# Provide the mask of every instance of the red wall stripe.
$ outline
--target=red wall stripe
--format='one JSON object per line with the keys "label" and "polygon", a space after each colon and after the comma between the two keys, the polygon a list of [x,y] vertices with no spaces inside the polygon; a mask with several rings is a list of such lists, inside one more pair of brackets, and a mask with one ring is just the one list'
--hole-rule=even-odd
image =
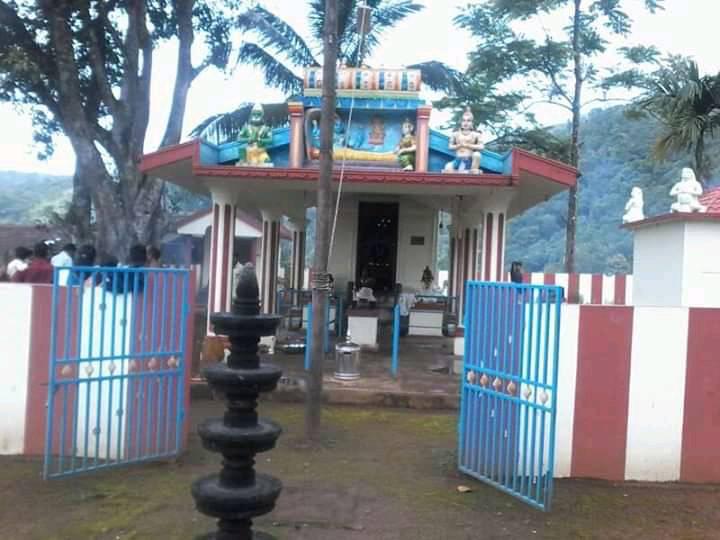
{"label": "red wall stripe", "polygon": [[502,281],[503,257],[504,229],[504,224],[505,216],[501,212],[498,216],[498,238],[496,248],[496,254],[497,258],[496,265],[496,281]]}
{"label": "red wall stripe", "polygon": [[568,290],[567,294],[568,302],[576,304],[579,303],[579,274],[575,273],[570,273],[568,279]]}
{"label": "red wall stripe", "polygon": [[486,281],[491,281],[491,267],[492,247],[493,225],[493,214],[488,212],[486,219],[484,252],[485,254],[485,262],[484,275],[483,279]]}
{"label": "red wall stripe", "polygon": [[593,274],[591,278],[591,304],[602,304],[603,275],[599,274]]}
{"label": "red wall stripe", "polygon": [[220,209],[218,204],[214,204],[213,209],[212,244],[210,284],[209,309],[209,315],[215,312],[215,291],[217,279],[217,256],[219,217]]}
{"label": "red wall stripe", "polygon": [[616,305],[626,305],[626,290],[627,284],[626,275],[620,274],[615,276],[614,303]]}
{"label": "red wall stripe", "polygon": [[571,475],[577,477],[591,477],[609,480],[624,480],[625,466],[630,368],[632,344],[633,307],[580,306],[578,360],[574,420]]}
{"label": "red wall stripe", "polygon": [[[32,292],[30,341],[25,426],[24,455],[43,455],[45,446],[45,435],[47,423],[47,411],[45,407],[48,397],[48,386],[49,381],[48,362],[50,351],[50,336],[52,305],[52,286],[45,286],[35,285]],[[67,293],[72,288],[62,288],[58,298],[59,328],[64,328],[65,320]],[[55,407],[56,419],[61,419],[57,411],[63,407]],[[56,436],[53,446],[56,448],[59,441]],[[58,350],[63,350],[62,344],[58,344]],[[72,404],[72,400],[69,400],[68,409]]]}
{"label": "red wall stripe", "polygon": [[718,350],[720,350],[720,309],[689,308],[687,364],[680,480],[690,482],[720,482],[720,407],[720,362],[718,362]]}
{"label": "red wall stripe", "polygon": [[543,276],[543,281],[544,285],[555,285],[556,281],[555,276],[555,274],[549,273],[544,273]]}

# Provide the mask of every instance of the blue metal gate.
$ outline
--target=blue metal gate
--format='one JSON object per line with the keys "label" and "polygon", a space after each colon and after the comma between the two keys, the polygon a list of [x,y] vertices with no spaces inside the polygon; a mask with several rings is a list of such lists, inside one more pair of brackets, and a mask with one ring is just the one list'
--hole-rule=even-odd
{"label": "blue metal gate", "polygon": [[49,380],[44,469],[45,478],[63,476],[121,465],[177,455],[180,450],[185,410],[186,339],[189,311],[189,271],[174,269],[73,267],[55,269],[52,297],[52,320],[50,334]]}
{"label": "blue metal gate", "polygon": [[561,287],[502,283],[468,282],[466,292],[465,337],[465,352],[462,384],[458,458],[460,470],[520,499],[537,508],[549,511],[553,492],[553,484],[560,314],[563,291]]}

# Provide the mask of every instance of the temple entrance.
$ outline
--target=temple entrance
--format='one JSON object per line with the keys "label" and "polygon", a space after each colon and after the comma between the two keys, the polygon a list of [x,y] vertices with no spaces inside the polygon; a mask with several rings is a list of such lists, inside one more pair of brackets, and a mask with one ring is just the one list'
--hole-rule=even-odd
{"label": "temple entrance", "polygon": [[396,270],[398,223],[398,203],[379,203],[359,202],[359,208],[356,271],[356,283],[361,284],[365,283],[377,292],[389,292],[393,290],[395,282]]}

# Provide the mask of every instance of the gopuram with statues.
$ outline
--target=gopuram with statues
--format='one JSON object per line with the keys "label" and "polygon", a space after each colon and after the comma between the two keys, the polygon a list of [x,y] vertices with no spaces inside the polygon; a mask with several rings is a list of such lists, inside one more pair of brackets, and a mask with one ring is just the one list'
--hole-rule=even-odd
{"label": "gopuram with statues", "polygon": [[[442,296],[443,310],[462,322],[464,285],[467,279],[506,280],[505,242],[508,220],[576,184],[577,169],[516,148],[502,155],[483,148],[484,135],[468,106],[453,129],[445,131],[432,129],[432,106],[422,98],[423,85],[420,72],[412,69],[369,69],[341,68],[337,78],[337,107],[334,122],[334,200],[338,201],[329,266],[336,292],[359,304],[369,303],[376,312],[397,303],[399,293]],[[231,302],[236,214],[252,215],[263,225],[257,261],[263,312],[270,313],[277,309],[280,227],[292,229],[292,263],[286,287],[298,291],[306,287],[305,250],[306,211],[315,205],[319,162],[322,67],[305,71],[303,94],[288,102],[283,122],[269,122],[263,104],[255,104],[241,130],[224,140],[206,135],[144,156],[141,169],[147,174],[212,197],[208,298],[208,313],[230,310]],[[438,270],[438,236],[443,227],[450,227],[450,271],[441,283]],[[441,324],[431,308],[425,322],[417,323],[434,333],[433,325]],[[442,220],[450,213],[450,224]]]}

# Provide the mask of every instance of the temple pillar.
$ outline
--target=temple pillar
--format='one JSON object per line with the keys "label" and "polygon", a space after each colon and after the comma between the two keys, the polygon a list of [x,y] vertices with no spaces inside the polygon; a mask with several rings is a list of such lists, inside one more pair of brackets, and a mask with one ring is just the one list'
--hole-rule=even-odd
{"label": "temple pillar", "polygon": [[299,290],[303,288],[305,264],[305,251],[306,239],[305,220],[293,220],[292,221],[293,228],[291,271],[290,287],[295,290]]}
{"label": "temple pillar", "polygon": [[429,155],[429,143],[430,133],[429,122],[432,106],[430,105],[424,105],[417,108],[416,127],[416,156],[415,171],[424,172],[428,171]]}
{"label": "temple pillar", "polygon": [[480,267],[480,271],[481,279],[485,281],[506,281],[505,262],[505,251],[507,222],[505,210],[485,211],[484,217],[483,246]]}
{"label": "temple pillar", "polygon": [[277,292],[281,218],[280,214],[272,211],[262,210],[261,270],[260,274],[262,278],[260,283],[262,310],[263,314],[270,314],[274,312]]}
{"label": "temple pillar", "polygon": [[301,168],[303,164],[304,148],[304,125],[303,127],[304,114],[303,103],[291,102],[288,106],[290,121],[290,138],[289,161],[289,167],[294,168]]}
{"label": "temple pillar", "polygon": [[212,196],[213,201],[211,235],[211,247],[209,281],[208,311],[210,315],[217,312],[228,312],[231,306],[232,294],[232,270],[235,230],[236,210],[233,198],[226,193],[213,191]]}
{"label": "temple pillar", "polygon": [[456,312],[458,316],[459,323],[462,324],[462,318],[464,314],[465,294],[465,285],[467,281],[477,279],[478,271],[477,262],[481,240],[479,227],[464,223],[454,216],[451,228],[450,243],[449,295],[456,297]]}

